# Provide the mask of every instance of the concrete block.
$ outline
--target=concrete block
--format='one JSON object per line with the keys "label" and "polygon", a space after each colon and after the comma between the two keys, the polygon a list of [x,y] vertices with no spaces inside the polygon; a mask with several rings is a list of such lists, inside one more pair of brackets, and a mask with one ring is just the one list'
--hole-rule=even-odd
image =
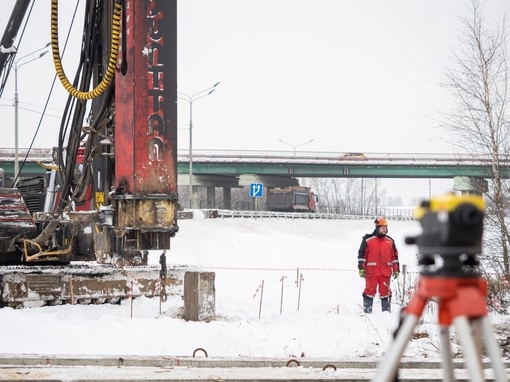
{"label": "concrete block", "polygon": [[215,272],[190,272],[185,272],[184,279],[184,318],[188,321],[205,321],[207,322],[215,319]]}

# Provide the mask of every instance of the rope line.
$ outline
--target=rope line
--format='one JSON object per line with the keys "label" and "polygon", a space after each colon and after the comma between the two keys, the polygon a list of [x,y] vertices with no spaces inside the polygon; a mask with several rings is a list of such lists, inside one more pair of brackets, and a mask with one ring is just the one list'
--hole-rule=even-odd
{"label": "rope line", "polygon": [[[297,268],[301,271],[322,271],[345,272],[354,272],[358,273],[358,269],[352,269],[330,268],[322,268],[316,267],[308,268],[310,267],[288,268],[279,268],[257,267],[221,267],[205,266],[199,268],[203,269],[218,270],[231,270],[254,271],[272,271],[291,272],[295,272]],[[420,272],[414,271],[407,271],[407,274],[419,273]]]}

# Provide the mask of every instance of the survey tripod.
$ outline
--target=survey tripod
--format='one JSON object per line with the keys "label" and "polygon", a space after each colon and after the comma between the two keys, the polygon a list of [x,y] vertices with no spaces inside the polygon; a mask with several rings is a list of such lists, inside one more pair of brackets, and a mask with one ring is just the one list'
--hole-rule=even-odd
{"label": "survey tripod", "polygon": [[443,381],[455,381],[450,341],[450,325],[454,326],[461,346],[470,381],[485,381],[482,363],[482,344],[485,344],[486,351],[491,360],[495,381],[508,381],[499,346],[493,332],[486,304],[487,282],[479,276],[477,255],[481,252],[483,227],[484,205],[482,197],[472,195],[458,196],[451,194],[422,203],[415,213],[422,226],[424,232],[419,236],[405,239],[407,244],[417,244],[419,248],[418,264],[422,267],[419,276],[417,290],[407,306],[403,310],[399,326],[395,333],[394,342],[385,354],[374,377],[375,382],[384,382],[397,380],[399,362],[427,304],[431,299],[438,302],[438,315],[439,335],[444,373]]}

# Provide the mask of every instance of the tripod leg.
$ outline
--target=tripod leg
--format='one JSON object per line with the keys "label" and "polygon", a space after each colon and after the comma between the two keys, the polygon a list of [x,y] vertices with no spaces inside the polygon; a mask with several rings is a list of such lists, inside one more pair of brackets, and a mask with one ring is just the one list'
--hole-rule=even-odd
{"label": "tripod leg", "polygon": [[501,355],[501,350],[494,335],[493,329],[488,317],[483,317],[479,319],[481,328],[482,334],[485,339],[485,341],[487,352],[490,358],[494,374],[494,380],[500,382],[504,382],[508,381],[507,375]]}
{"label": "tripod leg", "polygon": [[440,325],[440,345],[442,353],[442,357],[444,373],[444,381],[448,382],[452,382],[455,380],[453,371],[453,367],[451,347],[449,333],[449,326],[445,325]]}
{"label": "tripod leg", "polygon": [[386,353],[381,361],[381,364],[378,368],[373,381],[376,382],[386,382],[394,380],[398,369],[400,359],[402,356],[408,343],[412,336],[419,319],[419,317],[412,315],[405,315],[401,323],[393,343]]}
{"label": "tripod leg", "polygon": [[465,316],[457,316],[453,321],[456,328],[463,351],[465,363],[469,373],[470,381],[476,382],[480,382],[484,381],[483,371],[481,361],[481,355],[479,351],[480,346],[475,339],[472,332],[472,328],[468,318]]}

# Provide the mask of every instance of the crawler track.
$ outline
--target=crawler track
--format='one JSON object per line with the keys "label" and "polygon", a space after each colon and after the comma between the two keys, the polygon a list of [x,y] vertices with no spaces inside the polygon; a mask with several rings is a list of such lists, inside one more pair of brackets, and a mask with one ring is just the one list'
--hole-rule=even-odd
{"label": "crawler track", "polygon": [[178,267],[168,268],[166,278],[160,280],[160,266],[125,267],[121,268],[108,265],[84,263],[75,263],[67,266],[0,266],[0,302],[2,307],[11,307],[15,308],[65,304],[70,303],[89,304],[114,303],[129,297],[147,296],[151,297],[165,293],[181,293],[176,289],[181,287],[185,271],[188,267]]}

